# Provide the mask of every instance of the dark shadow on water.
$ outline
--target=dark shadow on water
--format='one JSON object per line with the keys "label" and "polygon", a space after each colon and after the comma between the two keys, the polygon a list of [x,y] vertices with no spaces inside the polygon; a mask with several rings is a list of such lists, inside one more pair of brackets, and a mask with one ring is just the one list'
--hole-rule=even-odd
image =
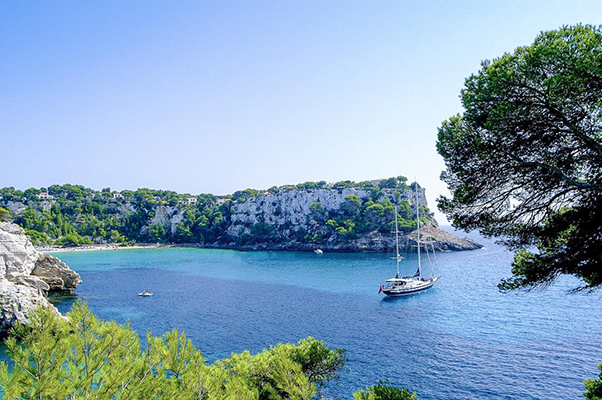
{"label": "dark shadow on water", "polygon": [[71,301],[71,302],[75,301],[78,297],[78,295],[74,293],[70,294],[53,294],[48,296],[48,300],[52,303],[53,302],[66,302]]}
{"label": "dark shadow on water", "polygon": [[386,296],[380,300],[382,301],[380,302],[394,302],[399,301],[403,299],[409,299],[413,298],[417,296],[421,296],[430,291],[428,290],[425,291],[401,296]]}

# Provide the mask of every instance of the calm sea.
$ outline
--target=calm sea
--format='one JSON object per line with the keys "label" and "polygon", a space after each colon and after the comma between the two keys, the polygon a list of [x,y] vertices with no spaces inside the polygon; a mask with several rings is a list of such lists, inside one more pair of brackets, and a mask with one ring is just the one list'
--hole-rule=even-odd
{"label": "calm sea", "polygon": [[[423,399],[580,399],[584,390],[583,380],[597,376],[597,364],[602,362],[600,311],[602,299],[599,294],[566,294],[578,281],[571,279],[562,279],[546,291],[503,294],[496,289],[500,279],[509,275],[512,254],[482,238],[486,248],[476,251],[438,254],[435,268],[441,279],[431,291],[405,298],[387,299],[377,294],[380,284],[395,273],[395,262],[385,254],[323,254],[288,252],[245,252],[183,248],[57,253],[58,257],[81,274],[83,282],[77,289],[77,298],[85,298],[94,312],[101,318],[130,323],[142,336],[150,329],[157,336],[175,328],[185,332],[202,351],[209,362],[246,349],[256,352],[279,342],[294,342],[309,335],[346,350],[350,360],[339,381],[329,384],[325,395],[350,399],[355,390],[386,380],[391,384],[412,388]],[[410,259],[402,263],[404,275],[415,271],[416,260]],[[67,298],[55,303],[60,310],[67,311],[74,300]],[[136,296],[142,290],[152,291],[155,296],[146,298]]]}

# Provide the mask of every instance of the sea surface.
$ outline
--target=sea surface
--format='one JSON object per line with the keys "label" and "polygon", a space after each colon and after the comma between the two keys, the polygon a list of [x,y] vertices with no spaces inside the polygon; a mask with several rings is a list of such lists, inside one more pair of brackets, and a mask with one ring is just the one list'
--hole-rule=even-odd
{"label": "sea surface", "polygon": [[[598,376],[597,365],[602,361],[600,312],[602,303],[601,294],[568,294],[569,289],[580,284],[576,279],[564,278],[545,291],[503,294],[498,291],[497,284],[510,274],[512,254],[487,239],[478,238],[486,247],[475,251],[437,254],[434,270],[442,277],[431,291],[409,297],[389,299],[377,293],[381,284],[396,273],[395,261],[388,258],[393,254],[352,254],[285,252],[240,252],[228,250],[171,248],[55,253],[84,279],[73,297],[60,299],[54,304],[65,313],[76,298],[86,299],[92,311],[100,318],[130,323],[143,337],[149,329],[158,336],[177,327],[188,336],[210,362],[247,349],[254,353],[280,342],[295,342],[308,336],[326,341],[330,346],[346,349],[349,360],[339,380],[329,384],[323,395],[351,399],[355,390],[386,380],[391,384],[410,388],[422,399],[580,399],[584,390],[583,380]],[[402,262],[402,274],[414,273],[416,262],[415,255]],[[143,290],[153,291],[154,296],[145,298],[136,295]]]}

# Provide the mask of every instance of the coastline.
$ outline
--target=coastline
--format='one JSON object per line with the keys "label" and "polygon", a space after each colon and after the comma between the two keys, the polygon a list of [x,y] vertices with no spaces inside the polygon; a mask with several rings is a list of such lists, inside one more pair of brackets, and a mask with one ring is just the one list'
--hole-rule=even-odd
{"label": "coastline", "polygon": [[[197,248],[231,250],[246,252],[248,251],[313,252],[317,249],[330,253],[385,253],[393,251],[396,246],[381,237],[373,240],[358,240],[346,243],[330,243],[314,244],[294,242],[282,243],[268,243],[238,244],[234,242],[223,243],[138,243],[134,245],[108,244],[97,244],[65,247],[57,246],[35,246],[36,250],[42,253],[78,252],[89,251],[125,250],[132,249],[177,248]],[[448,252],[476,250],[482,248],[481,244],[467,237],[463,238],[456,237],[448,232],[440,231],[444,234],[435,250],[439,252]],[[411,247],[408,252],[416,252]]]}
{"label": "coastline", "polygon": [[194,244],[138,244],[131,246],[127,246],[112,244],[96,244],[94,245],[89,245],[65,247],[57,246],[35,246],[35,248],[38,252],[47,253],[75,252],[90,251],[122,250],[137,249],[146,249],[170,247],[176,248],[179,247],[199,247]]}

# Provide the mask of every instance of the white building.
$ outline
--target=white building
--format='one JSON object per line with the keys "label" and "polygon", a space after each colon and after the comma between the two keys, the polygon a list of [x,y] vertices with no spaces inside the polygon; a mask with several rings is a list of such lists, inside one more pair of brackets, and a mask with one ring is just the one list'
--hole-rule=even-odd
{"label": "white building", "polygon": [[54,199],[54,196],[51,195],[47,192],[43,192],[38,194],[35,196],[39,199],[45,199],[50,200]]}
{"label": "white building", "polygon": [[188,204],[196,204],[197,202],[197,198],[191,197],[193,198],[188,198]]}

